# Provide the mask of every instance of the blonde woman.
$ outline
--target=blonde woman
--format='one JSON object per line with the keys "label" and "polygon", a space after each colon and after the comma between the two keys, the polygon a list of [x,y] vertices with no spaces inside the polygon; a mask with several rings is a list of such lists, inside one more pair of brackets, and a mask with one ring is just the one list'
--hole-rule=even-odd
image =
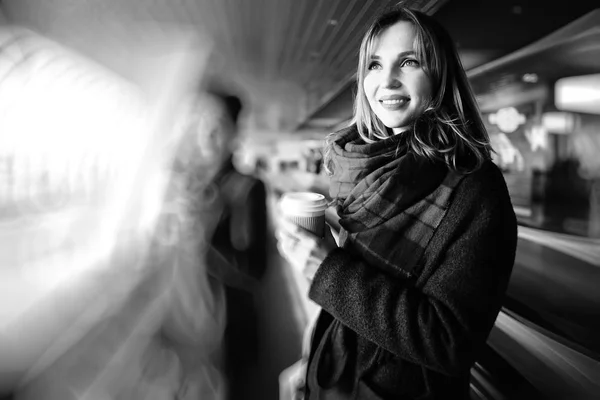
{"label": "blonde woman", "polygon": [[323,308],[314,330],[303,391],[305,399],[468,399],[470,370],[492,327],[501,306],[513,266],[517,239],[516,220],[503,176],[491,159],[492,149],[464,71],[451,38],[437,22],[425,14],[398,7],[379,16],[366,33],[360,48],[357,92],[353,125],[328,137],[325,161],[331,175],[330,191],[342,226],[338,245],[330,233],[321,239],[281,221],[278,233],[280,251],[290,260],[297,259],[299,247],[312,253],[303,270],[311,282],[309,297]]}

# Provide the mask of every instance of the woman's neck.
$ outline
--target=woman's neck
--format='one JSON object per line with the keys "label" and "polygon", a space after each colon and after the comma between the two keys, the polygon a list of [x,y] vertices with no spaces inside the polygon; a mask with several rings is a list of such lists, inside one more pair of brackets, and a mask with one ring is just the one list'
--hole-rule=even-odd
{"label": "woman's neck", "polygon": [[410,127],[401,127],[397,128],[392,128],[392,131],[394,135],[398,135],[406,132],[410,130]]}

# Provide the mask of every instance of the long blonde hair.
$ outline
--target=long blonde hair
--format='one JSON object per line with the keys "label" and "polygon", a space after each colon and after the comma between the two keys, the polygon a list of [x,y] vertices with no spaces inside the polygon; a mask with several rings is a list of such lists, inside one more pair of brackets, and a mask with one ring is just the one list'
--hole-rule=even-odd
{"label": "long blonde hair", "polygon": [[[416,154],[432,160],[444,162],[450,169],[465,173],[476,171],[487,160],[491,159],[492,148],[475,99],[455,46],[450,36],[444,28],[432,18],[423,13],[397,6],[377,17],[364,36],[360,48],[357,76],[357,87],[352,124],[355,124],[359,134],[367,144],[393,136],[391,129],[387,128],[371,109],[363,87],[374,42],[385,29],[401,21],[411,22],[415,29],[415,41],[414,45],[416,56],[432,84],[434,94],[424,112],[414,123],[413,129],[407,133],[407,143],[410,150]],[[331,146],[336,134],[332,134],[326,139],[325,158],[325,166],[331,174]]]}

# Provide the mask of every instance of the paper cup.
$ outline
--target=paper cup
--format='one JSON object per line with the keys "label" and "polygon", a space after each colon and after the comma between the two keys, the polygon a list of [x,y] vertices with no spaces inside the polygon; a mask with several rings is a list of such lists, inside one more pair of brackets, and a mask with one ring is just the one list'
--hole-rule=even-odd
{"label": "paper cup", "polygon": [[328,205],[325,197],[321,194],[309,192],[292,192],[283,194],[280,204],[281,211],[285,218],[299,226],[313,233],[319,237],[323,237],[325,226],[325,211]]}

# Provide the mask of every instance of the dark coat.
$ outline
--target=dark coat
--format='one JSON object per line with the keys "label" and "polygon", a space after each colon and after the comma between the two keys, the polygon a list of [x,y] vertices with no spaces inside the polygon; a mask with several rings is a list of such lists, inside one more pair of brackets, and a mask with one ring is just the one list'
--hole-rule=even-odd
{"label": "dark coat", "polygon": [[[338,248],[326,258],[317,271],[308,296],[323,308],[313,336],[307,377],[308,399],[468,399],[470,370],[493,325],[502,304],[514,262],[517,239],[516,219],[504,179],[499,169],[491,162],[487,162],[481,169],[465,177],[455,190],[450,208],[425,251],[421,272],[416,281],[393,278],[372,265],[351,257],[348,251]],[[338,374],[334,387],[328,388],[326,383],[332,373]]]}
{"label": "dark coat", "polygon": [[266,191],[264,183],[259,179],[239,173],[229,162],[214,181],[218,194],[218,201],[222,207],[221,216],[211,240],[211,247],[207,255],[207,263],[209,276],[225,286],[225,294],[227,306],[227,322],[224,342],[227,373],[231,378],[248,365],[256,361],[258,350],[258,323],[254,292],[259,279],[264,275],[267,263],[267,216]]}
{"label": "dark coat", "polygon": [[[240,174],[229,161],[214,180],[214,185],[218,193],[218,201],[222,207],[221,216],[211,239],[212,251],[208,253],[209,260],[208,265],[210,274],[214,276],[227,286],[248,291],[252,289],[245,284],[252,285],[252,279],[257,279],[263,276],[266,268],[267,209],[265,184],[260,180],[248,175]],[[232,273],[223,273],[224,269]]]}

